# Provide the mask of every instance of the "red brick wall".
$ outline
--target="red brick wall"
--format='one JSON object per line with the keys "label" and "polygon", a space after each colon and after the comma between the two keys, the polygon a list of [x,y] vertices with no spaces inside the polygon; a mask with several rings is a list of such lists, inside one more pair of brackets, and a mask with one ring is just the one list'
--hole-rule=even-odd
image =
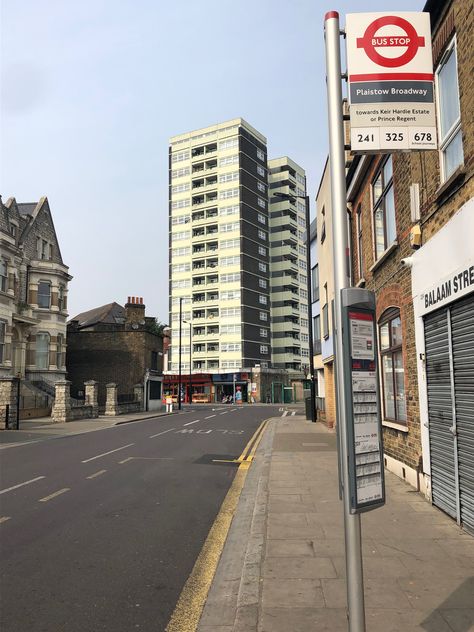
{"label": "red brick wall", "polygon": [[360,203],[362,211],[362,245],[364,260],[363,276],[366,281],[366,288],[375,291],[377,306],[377,319],[391,306],[399,307],[402,322],[404,374],[407,409],[407,432],[385,427],[384,432],[385,449],[387,454],[412,467],[417,466],[421,449],[416,357],[413,307],[411,295],[411,274],[409,268],[401,266],[401,259],[408,257],[413,253],[408,239],[412,225],[410,207],[410,184],[418,182],[420,186],[420,208],[422,236],[422,243],[426,243],[439,229],[443,227],[465,202],[474,196],[474,120],[472,105],[474,90],[474,48],[471,43],[474,30],[474,11],[471,4],[458,0],[447,5],[440,22],[434,25],[435,56],[439,59],[453,34],[453,27],[457,37],[458,71],[464,162],[448,183],[440,183],[439,152],[437,151],[393,155],[394,188],[398,247],[379,265],[370,270],[375,262],[373,246],[373,224],[370,187],[378,166],[383,157],[375,156],[371,159],[363,181],[358,191],[352,196],[352,263],[355,276],[354,284],[360,280],[358,273],[358,246],[356,212]]}

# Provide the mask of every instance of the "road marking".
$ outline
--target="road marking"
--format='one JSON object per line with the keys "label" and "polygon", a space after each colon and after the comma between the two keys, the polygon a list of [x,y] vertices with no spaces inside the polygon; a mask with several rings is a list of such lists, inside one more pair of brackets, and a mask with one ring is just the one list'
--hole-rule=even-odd
{"label": "road marking", "polygon": [[293,416],[295,416],[295,411],[294,411],[290,414]]}
{"label": "road marking", "polygon": [[249,453],[246,458],[246,462],[251,462],[253,459],[261,439],[268,423],[269,423],[269,419],[265,420],[259,431],[258,435],[256,437],[252,447]]}
{"label": "road marking", "polygon": [[167,430],[153,435],[148,438],[154,438],[161,435],[165,434],[174,430],[176,429],[174,428],[172,428]]}
{"label": "road marking", "polygon": [[282,415],[282,417],[286,417],[288,415],[288,411],[284,411]]}
{"label": "road marking", "polygon": [[229,460],[222,460],[216,459],[212,462],[218,462],[241,463],[246,463],[250,464],[253,459],[256,450],[260,441],[269,419],[263,421],[258,428],[245,447],[241,455],[237,459]]}
{"label": "road marking", "polygon": [[0,524],[5,522],[11,519],[11,517],[3,516],[1,517],[0,518]]}
{"label": "road marking", "polygon": [[123,464],[129,461],[133,460],[134,457],[129,457],[123,460],[118,462],[119,464]]}
{"label": "road marking", "polygon": [[91,461],[102,457],[113,453],[135,445],[134,443],[131,443],[116,449],[108,451],[108,452],[100,454],[85,460],[81,461],[83,463],[87,463]]}
{"label": "road marking", "polygon": [[183,424],[183,426],[186,426],[191,425],[200,421],[198,418],[197,420],[196,420]]}
{"label": "road marking", "polygon": [[98,471],[91,475],[86,477],[88,479],[92,479],[97,477],[103,474],[108,470],[104,469],[99,471]]}
{"label": "road marking", "polygon": [[212,415],[205,417],[205,419],[209,419],[216,416],[215,414],[213,415]]}
{"label": "road marking", "polygon": [[249,464],[245,462],[239,465],[234,479],[197,559],[192,571],[185,584],[170,620],[166,628],[166,632],[195,632],[201,616],[226,540],[247,475]]}
{"label": "road marking", "polygon": [[302,443],[302,446],[326,446],[326,448],[329,444],[322,442],[311,442],[309,443]]}
{"label": "road marking", "polygon": [[228,413],[228,411],[227,411],[220,413],[220,415],[223,415]]}
{"label": "road marking", "polygon": [[22,483],[16,485],[5,489],[0,491],[0,495],[19,488],[26,485],[33,483],[37,481],[45,478],[45,476],[40,476]]}
{"label": "road marking", "polygon": [[39,500],[38,502],[46,502],[60,495],[69,491],[70,491],[70,488],[63,488]]}

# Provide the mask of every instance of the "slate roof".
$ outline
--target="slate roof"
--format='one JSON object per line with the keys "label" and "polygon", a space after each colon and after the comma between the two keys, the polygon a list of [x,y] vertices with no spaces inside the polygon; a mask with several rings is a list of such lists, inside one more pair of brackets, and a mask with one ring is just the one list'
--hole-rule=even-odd
{"label": "slate roof", "polygon": [[37,203],[17,203],[17,207],[20,214],[25,215],[32,215],[37,205]]}
{"label": "slate roof", "polygon": [[117,324],[125,322],[125,308],[117,303],[113,302],[90,310],[79,314],[69,321],[78,321],[80,328],[90,327],[98,323]]}

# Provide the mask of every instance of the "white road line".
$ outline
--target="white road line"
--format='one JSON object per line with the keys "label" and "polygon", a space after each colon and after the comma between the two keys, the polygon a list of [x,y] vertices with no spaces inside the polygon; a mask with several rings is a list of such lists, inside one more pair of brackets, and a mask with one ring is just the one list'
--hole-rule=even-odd
{"label": "white road line", "polygon": [[220,413],[220,415],[223,415],[228,413],[228,411],[227,411]]}
{"label": "white road line", "polygon": [[282,417],[286,417],[288,415],[288,411],[284,411],[282,414]]}
{"label": "white road line", "polygon": [[183,424],[183,426],[186,426],[191,425],[200,421],[198,418],[197,420],[196,420]]}
{"label": "white road line", "polygon": [[174,430],[176,429],[174,428],[172,428],[167,430],[156,434],[149,437],[150,438],[154,438],[161,435],[165,434]]}
{"label": "white road line", "polygon": [[98,471],[91,475],[86,477],[88,479],[92,479],[99,476],[103,474],[108,470],[104,469],[99,471]]}
{"label": "white road line", "polygon": [[85,460],[81,461],[83,463],[87,463],[91,461],[96,459],[124,449],[131,446],[136,445],[133,443],[131,443],[116,449],[108,451],[108,452],[100,454]]}
{"label": "white road line", "polygon": [[5,522],[11,519],[11,517],[3,516],[1,517],[0,518],[0,524]]}
{"label": "white road line", "polygon": [[22,483],[16,485],[5,489],[0,491],[0,495],[19,488],[26,485],[33,483],[37,481],[45,478],[45,476],[40,476]]}
{"label": "white road line", "polygon": [[60,495],[69,491],[70,491],[70,488],[63,488],[39,500],[38,502],[46,502]]}
{"label": "white road line", "polygon": [[213,415],[212,415],[205,417],[205,419],[209,419],[216,416],[215,414]]}
{"label": "white road line", "polygon": [[134,457],[129,457],[123,460],[118,462],[119,464],[123,464],[129,461],[133,460]]}
{"label": "white road line", "polygon": [[295,416],[295,411],[294,411],[290,414],[293,416]]}

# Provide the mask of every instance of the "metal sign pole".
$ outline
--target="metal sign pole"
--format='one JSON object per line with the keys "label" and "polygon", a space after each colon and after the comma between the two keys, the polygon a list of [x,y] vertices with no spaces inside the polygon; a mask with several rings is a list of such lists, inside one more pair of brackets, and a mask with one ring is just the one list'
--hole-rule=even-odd
{"label": "metal sign pole", "polygon": [[349,286],[349,280],[347,276],[347,256],[348,250],[347,235],[345,167],[341,75],[339,13],[332,11],[325,15],[325,38],[329,139],[329,159],[331,180],[333,243],[334,281],[335,304],[333,329],[336,337],[335,353],[337,382],[337,395],[336,399],[337,419],[341,441],[339,458],[342,472],[347,589],[349,632],[365,632],[365,618],[360,519],[360,514],[351,514],[349,480],[346,403],[346,393],[350,386],[346,384],[345,373],[339,365],[343,359],[342,313],[341,290]]}
{"label": "metal sign pole", "polygon": [[182,407],[181,402],[182,375],[181,363],[182,351],[182,307],[183,297],[180,297],[179,302],[179,359],[178,361],[179,365],[178,370],[179,368],[178,379],[178,394],[177,398],[178,406],[178,410],[181,410]]}

